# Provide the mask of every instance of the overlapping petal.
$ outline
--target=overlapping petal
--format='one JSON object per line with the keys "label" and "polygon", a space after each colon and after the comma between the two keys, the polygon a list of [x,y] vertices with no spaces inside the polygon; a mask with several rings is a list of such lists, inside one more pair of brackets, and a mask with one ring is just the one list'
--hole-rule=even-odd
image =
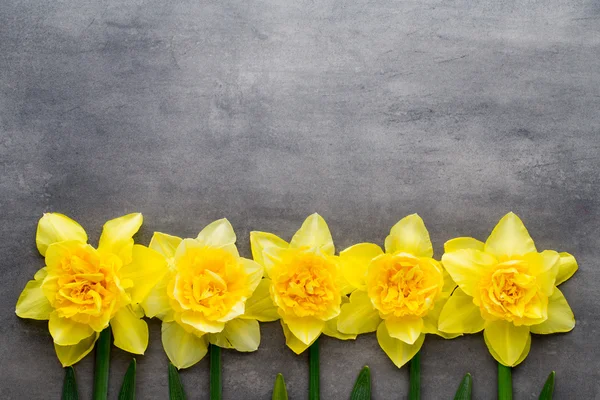
{"label": "overlapping petal", "polygon": [[303,248],[318,249],[325,254],[334,255],[335,249],[330,231],[326,222],[319,214],[316,213],[309,216],[303,223],[301,227],[292,238],[290,242],[290,247],[295,248]]}
{"label": "overlapping petal", "polygon": [[199,337],[187,331],[180,325],[176,322],[162,322],[161,338],[164,349],[171,363],[179,369],[190,367],[200,361],[206,354],[208,350],[208,335]]}
{"label": "overlapping petal", "polygon": [[566,299],[561,291],[556,287],[553,294],[548,300],[548,319],[540,324],[531,326],[531,332],[537,334],[548,334],[566,332],[571,331],[575,326],[575,317]]}
{"label": "overlapping petal", "polygon": [[477,289],[477,286],[485,271],[495,265],[497,261],[495,257],[487,253],[478,250],[470,249],[463,249],[444,254],[442,258],[442,264],[451,276],[453,281],[467,294],[472,296]]}
{"label": "overlapping petal", "polygon": [[116,313],[110,322],[114,338],[114,344],[121,349],[134,354],[143,354],[148,346],[149,334],[147,323],[137,315],[133,311],[130,307],[124,307]]}
{"label": "overlapping petal", "polygon": [[390,235],[385,238],[385,248],[387,253],[405,252],[420,257],[433,257],[433,249],[429,234],[421,217],[415,213],[402,219],[391,228]]}
{"label": "overlapping petal", "polygon": [[382,322],[377,329],[377,339],[379,344],[382,349],[396,366],[400,368],[413,358],[417,352],[421,349],[425,338],[425,334],[420,335],[413,344],[408,344],[401,340],[394,338],[390,335],[384,322]]}
{"label": "overlapping petal", "polygon": [[86,243],[88,239],[86,232],[77,222],[63,214],[57,213],[45,213],[38,223],[36,235],[36,244],[39,251],[44,257],[48,246],[54,243],[64,241],[79,241],[83,243]]}
{"label": "overlapping petal", "polygon": [[522,221],[518,216],[511,212],[504,216],[495,227],[485,243],[485,252],[493,255],[498,258],[503,257],[509,257],[521,255],[537,251],[534,243]]}
{"label": "overlapping petal", "polygon": [[377,245],[370,243],[359,243],[348,248],[340,252],[340,259],[343,275],[348,283],[354,288],[364,290],[366,289],[366,282],[367,272],[369,265],[373,259],[383,254],[383,250]]}

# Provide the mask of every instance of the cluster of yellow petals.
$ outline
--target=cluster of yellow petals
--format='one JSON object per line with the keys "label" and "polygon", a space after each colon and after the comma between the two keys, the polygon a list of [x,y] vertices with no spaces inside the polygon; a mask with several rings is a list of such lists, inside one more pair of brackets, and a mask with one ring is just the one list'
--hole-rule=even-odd
{"label": "cluster of yellow petals", "polygon": [[484,312],[493,317],[512,322],[516,325],[530,325],[542,322],[547,318],[547,310],[548,298],[539,288],[536,277],[529,272],[527,264],[520,260],[511,260],[497,265],[481,277],[479,296],[473,301],[480,306]]}
{"label": "cluster of yellow petals", "polygon": [[436,260],[429,258],[419,258],[407,253],[385,254],[373,260],[368,270],[367,281],[368,294],[377,310],[384,319],[389,316],[396,317],[412,316],[423,317],[433,308],[442,291],[444,284],[442,267]]}
{"label": "cluster of yellow petals", "polygon": [[338,314],[341,301],[340,291],[337,286],[336,279],[339,267],[334,257],[325,256],[309,251],[287,251],[282,254],[281,261],[271,269],[270,276],[272,281],[271,292],[274,302],[282,311],[283,315],[294,315],[298,317],[315,317],[327,319]]}
{"label": "cluster of yellow petals", "polygon": [[268,321],[276,319],[267,288],[262,284],[263,268],[253,261],[240,257],[235,244],[236,236],[230,223],[224,218],[210,224],[202,230],[196,239],[184,239],[158,232],[154,234],[150,246],[164,257],[168,266],[164,277],[142,303],[146,316],[162,318],[162,343],[169,359],[177,368],[187,368],[201,360],[207,352],[208,343],[227,348],[233,348],[239,351],[255,351],[261,342],[258,321]]}
{"label": "cluster of yellow petals", "polygon": [[341,334],[337,328],[337,318],[340,312],[340,305],[348,300],[346,296],[347,286],[340,269],[339,258],[334,255],[335,250],[330,231],[324,219],[319,214],[313,214],[306,219],[289,243],[272,234],[258,231],[251,232],[251,245],[253,258],[265,268],[266,278],[272,300],[279,315],[288,347],[298,354],[305,350],[322,334],[342,339],[356,338],[356,335]]}
{"label": "cluster of yellow petals", "polygon": [[139,304],[161,277],[166,264],[157,253],[143,246],[135,245],[132,237],[139,229],[143,220],[141,214],[131,214],[106,222],[97,249],[87,244],[87,233],[78,223],[64,215],[55,213],[47,213],[39,220],[36,238],[37,248],[45,258],[46,266],[38,271],[22,292],[16,306],[17,316],[48,321],[48,327],[54,342],[56,353],[63,366],[72,365],[80,360],[91,351],[101,331],[110,325],[114,335],[114,345],[130,353],[143,354],[148,344],[148,326],[141,318]]}
{"label": "cluster of yellow petals", "polygon": [[377,338],[381,348],[399,368],[410,360],[420,349],[428,332],[445,337],[451,337],[456,335],[447,335],[437,330],[437,319],[445,301],[455,285],[444,273],[441,264],[433,258],[433,250],[429,234],[422,219],[415,213],[404,218],[394,225],[385,241],[385,254],[379,246],[369,243],[363,243],[352,246],[341,252],[340,256],[345,277],[352,287],[352,292],[348,303],[342,306],[338,322],[340,332],[348,334],[359,334],[377,331]]}
{"label": "cluster of yellow petals", "polygon": [[121,259],[113,254],[102,254],[88,244],[75,241],[70,241],[51,246],[48,250],[46,271],[48,275],[41,288],[60,318],[69,318],[81,324],[88,324],[98,331],[104,328],[120,304],[128,304],[128,296],[121,284],[118,273],[122,265]]}
{"label": "cluster of yellow petals", "polygon": [[520,219],[514,213],[509,213],[500,220],[485,243],[472,238],[456,238],[446,243],[442,263],[458,286],[441,311],[438,325],[441,331],[452,334],[476,333],[484,330],[484,338],[490,352],[497,361],[507,366],[515,366],[522,362],[529,352],[531,340],[530,333],[545,334],[571,331],[575,324],[574,315],[564,296],[557,286],[572,276],[577,269],[577,262],[572,255],[549,250],[538,252],[527,230]]}

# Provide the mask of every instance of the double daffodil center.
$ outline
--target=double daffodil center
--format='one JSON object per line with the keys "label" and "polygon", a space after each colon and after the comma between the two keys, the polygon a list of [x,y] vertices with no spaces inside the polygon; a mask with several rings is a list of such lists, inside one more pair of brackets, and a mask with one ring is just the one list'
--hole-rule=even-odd
{"label": "double daffodil center", "polygon": [[384,318],[391,316],[399,317],[408,316],[424,316],[433,306],[443,287],[443,277],[441,268],[435,260],[418,258],[408,254],[395,254],[397,255],[387,254],[374,259],[369,267],[367,278],[368,288],[367,290],[373,304]]}
{"label": "double daffodil center", "polygon": [[479,302],[484,312],[482,315],[514,322],[516,324],[527,324],[527,320],[535,320],[544,319],[546,314],[547,298],[540,290],[536,277],[528,272],[528,264],[518,259],[497,264],[482,280],[480,284],[480,295]]}
{"label": "double daffodil center", "polygon": [[175,303],[175,309],[181,311],[188,310],[198,312],[211,319],[218,319],[227,314],[231,309],[243,297],[242,290],[247,278],[240,264],[235,256],[223,249],[217,248],[206,247],[188,249],[186,253],[176,261],[176,272],[169,287],[168,293]]}
{"label": "double daffodil center", "polygon": [[275,302],[284,313],[290,313],[298,317],[314,316],[328,318],[325,314],[329,313],[334,305],[337,310],[341,299],[336,282],[336,275],[337,265],[331,260],[311,252],[295,251],[286,255],[280,263],[274,267],[271,276],[273,280],[271,291]]}

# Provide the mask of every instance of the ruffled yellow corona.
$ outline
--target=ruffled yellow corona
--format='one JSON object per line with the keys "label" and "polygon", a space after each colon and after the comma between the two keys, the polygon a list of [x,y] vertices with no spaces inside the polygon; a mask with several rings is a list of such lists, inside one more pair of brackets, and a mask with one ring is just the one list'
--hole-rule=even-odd
{"label": "ruffled yellow corona", "polygon": [[455,285],[445,273],[440,263],[433,258],[433,250],[429,234],[422,220],[416,213],[402,219],[393,227],[385,241],[385,252],[377,245],[370,243],[361,243],[350,247],[340,253],[340,257],[346,279],[354,290],[350,296],[350,302],[342,306],[338,322],[339,332],[354,335],[377,331],[377,338],[380,345],[396,366],[401,367],[413,357],[420,349],[428,332],[445,337],[452,337],[437,331],[437,320],[441,309]]}
{"label": "ruffled yellow corona", "polygon": [[132,237],[139,229],[143,220],[141,213],[131,214],[109,221],[105,224],[97,249],[87,244],[87,233],[78,223],[64,215],[55,213],[47,213],[39,221],[36,238],[37,248],[44,257],[47,265],[36,273],[34,279],[28,282],[16,305],[16,312],[19,317],[49,321],[49,330],[53,338],[57,355],[64,367],[77,362],[91,351],[100,332],[110,324],[114,337],[114,344],[125,351],[143,355],[148,343],[148,328],[138,305],[162,276],[166,263],[158,253],[143,246],[134,244]]}
{"label": "ruffled yellow corona", "polygon": [[483,330],[485,342],[491,354],[497,361],[506,366],[515,366],[522,362],[529,352],[531,340],[530,333],[545,334],[571,331],[575,325],[574,315],[562,293],[556,286],[570,278],[578,268],[576,260],[572,255],[549,250],[538,252],[527,230],[518,216],[510,212],[500,220],[485,243],[472,238],[457,238],[446,242],[442,261],[445,268],[459,286],[444,307],[439,318],[439,330],[454,334],[475,333]]}
{"label": "ruffled yellow corona", "polygon": [[261,342],[258,321],[268,321],[276,319],[269,300],[268,287],[262,282],[263,268],[254,261],[240,257],[235,244],[236,236],[230,223],[225,218],[209,224],[195,239],[185,239],[157,232],[153,236],[149,247],[160,253],[166,261],[164,277],[141,304],[147,316],[152,317],[156,316],[162,320],[162,343],[168,358],[178,368],[188,368],[204,358],[209,343],[225,348],[232,348],[243,352],[255,351]]}
{"label": "ruffled yellow corona", "polygon": [[334,256],[335,250],[330,231],[324,219],[319,214],[313,214],[306,219],[289,243],[271,233],[253,231],[250,236],[253,258],[265,268],[266,277],[264,281],[269,288],[270,296],[275,308],[275,314],[281,318],[281,322],[288,347],[298,354],[307,349],[322,333],[341,339],[354,339],[356,335],[341,334],[337,329],[337,320],[341,305],[348,301],[347,296],[349,286],[344,278],[338,256]]}

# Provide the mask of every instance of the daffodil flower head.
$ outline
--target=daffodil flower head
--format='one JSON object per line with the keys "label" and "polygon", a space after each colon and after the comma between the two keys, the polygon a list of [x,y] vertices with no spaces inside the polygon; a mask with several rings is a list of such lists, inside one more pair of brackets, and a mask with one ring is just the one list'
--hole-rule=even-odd
{"label": "daffodil flower head", "polygon": [[16,305],[16,314],[23,318],[49,320],[48,326],[53,339],[57,355],[64,367],[77,362],[91,351],[100,332],[110,324],[113,332],[115,345],[126,351],[137,354],[143,354],[148,344],[148,327],[142,319],[139,304],[160,278],[165,266],[164,259],[154,251],[140,245],[135,245],[132,237],[139,229],[143,220],[141,214],[131,214],[109,221],[105,224],[97,249],[87,244],[87,233],[78,223],[64,215],[55,213],[47,213],[39,220],[36,238],[37,248],[45,258],[46,266],[36,273],[33,280],[28,282]]}
{"label": "daffodil flower head", "polygon": [[313,214],[306,219],[289,243],[271,233],[252,231],[250,237],[253,257],[259,264],[263,265],[267,276],[264,280],[268,283],[271,297],[281,321],[288,347],[298,354],[305,350],[322,334],[342,339],[351,339],[357,336],[342,334],[337,329],[337,319],[342,304],[348,301],[346,295],[349,287],[341,272],[339,258],[334,255],[335,250],[330,231],[324,219],[319,214]]}
{"label": "daffodil flower head", "polygon": [[254,261],[240,257],[235,243],[236,236],[230,223],[225,218],[209,224],[195,239],[185,239],[157,232],[153,236],[149,247],[161,253],[166,261],[166,273],[142,304],[147,316],[162,318],[162,342],[166,353],[172,363],[179,368],[188,368],[204,358],[209,343],[225,348],[232,348],[243,352],[256,351],[260,342],[260,332],[258,322],[276,319],[271,310],[264,308],[264,300],[268,295],[268,289],[261,283],[263,268]]}
{"label": "daffodil flower head", "polygon": [[429,234],[421,218],[415,213],[402,219],[393,227],[385,241],[385,252],[377,245],[370,243],[363,243],[352,246],[340,253],[345,278],[355,289],[351,294],[349,303],[342,306],[338,322],[339,331],[348,334],[359,334],[377,331],[377,338],[382,349],[399,368],[412,358],[420,349],[427,333],[437,334],[444,337],[450,337],[437,330],[437,319],[444,303],[448,298],[455,284],[445,273],[440,263],[433,258],[433,250]]}
{"label": "daffodil flower head", "polygon": [[500,220],[485,243],[472,238],[457,238],[446,242],[442,262],[445,268],[459,286],[448,301],[441,313],[439,321],[439,330],[455,334],[474,333],[484,330],[484,338],[491,355],[504,366],[515,366],[522,362],[529,352],[531,341],[530,333],[545,334],[571,331],[575,324],[574,315],[563,294],[556,286],[570,278],[578,268],[576,260],[572,255],[549,250],[538,252],[527,230],[518,216],[510,212]]}

